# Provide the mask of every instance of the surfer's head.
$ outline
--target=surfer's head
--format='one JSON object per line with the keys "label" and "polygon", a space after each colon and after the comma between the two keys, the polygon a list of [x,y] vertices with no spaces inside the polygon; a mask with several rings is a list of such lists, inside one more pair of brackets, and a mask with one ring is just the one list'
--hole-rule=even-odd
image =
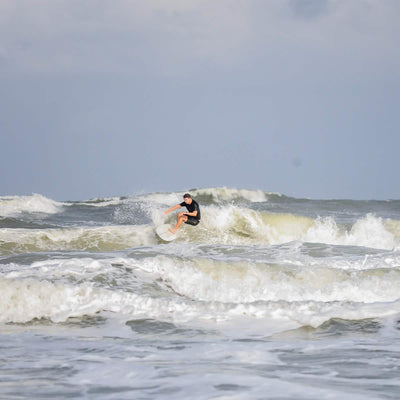
{"label": "surfer's head", "polygon": [[189,193],[185,193],[183,197],[186,204],[191,204],[192,200],[192,198],[190,194]]}

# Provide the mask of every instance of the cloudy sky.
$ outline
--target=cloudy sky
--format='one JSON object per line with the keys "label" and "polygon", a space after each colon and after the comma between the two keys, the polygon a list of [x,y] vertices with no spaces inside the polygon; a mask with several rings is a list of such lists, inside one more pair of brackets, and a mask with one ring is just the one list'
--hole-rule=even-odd
{"label": "cloudy sky", "polygon": [[400,1],[395,0],[0,0],[0,135],[1,159],[0,195],[19,195],[37,193],[59,200],[64,200],[221,186],[280,192],[295,197],[381,199],[400,198],[399,170],[400,130]]}

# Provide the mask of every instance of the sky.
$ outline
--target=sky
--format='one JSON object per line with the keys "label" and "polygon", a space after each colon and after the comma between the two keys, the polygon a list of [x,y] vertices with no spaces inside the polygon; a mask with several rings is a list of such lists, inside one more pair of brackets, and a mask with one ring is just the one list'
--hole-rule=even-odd
{"label": "sky", "polygon": [[315,198],[400,199],[399,171],[400,129],[400,1],[395,0],[89,0],[0,0],[0,196],[38,193],[56,200],[72,200],[213,187],[245,188],[282,193],[289,196]]}

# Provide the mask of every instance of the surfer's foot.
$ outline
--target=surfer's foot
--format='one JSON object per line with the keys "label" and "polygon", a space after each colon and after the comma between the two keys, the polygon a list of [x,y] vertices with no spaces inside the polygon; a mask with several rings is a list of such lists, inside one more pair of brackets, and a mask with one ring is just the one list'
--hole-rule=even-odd
{"label": "surfer's foot", "polygon": [[174,229],[169,228],[168,231],[172,233],[172,234],[176,234],[176,230]]}

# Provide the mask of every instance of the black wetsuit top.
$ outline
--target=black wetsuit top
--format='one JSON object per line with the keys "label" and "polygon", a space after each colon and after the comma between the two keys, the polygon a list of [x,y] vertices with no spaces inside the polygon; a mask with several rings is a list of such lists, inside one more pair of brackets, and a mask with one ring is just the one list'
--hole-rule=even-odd
{"label": "black wetsuit top", "polygon": [[184,205],[190,213],[191,212],[197,211],[197,215],[196,216],[192,216],[191,218],[195,218],[196,220],[200,221],[201,217],[200,209],[199,205],[193,198],[191,204],[187,204],[184,202],[183,202],[179,204],[183,207]]}

